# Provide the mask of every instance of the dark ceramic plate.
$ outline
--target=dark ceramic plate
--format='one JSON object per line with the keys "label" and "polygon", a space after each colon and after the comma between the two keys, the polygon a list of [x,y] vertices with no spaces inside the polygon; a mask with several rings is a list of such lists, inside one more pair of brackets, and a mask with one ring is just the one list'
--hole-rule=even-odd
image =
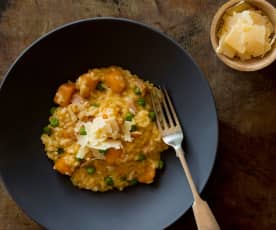
{"label": "dark ceramic plate", "polygon": [[1,122],[0,137],[0,164],[1,174],[8,191],[14,199],[30,217],[48,229],[83,229],[116,229],[125,230],[161,229],[171,224],[188,210],[193,200],[183,171],[174,151],[170,150],[162,154],[166,163],[166,168],[155,183],[151,185],[140,185],[127,189],[123,192],[95,193],[78,189],[71,184],[69,178],[58,174],[52,168],[52,163],[46,158],[40,139],[42,128],[47,122],[49,111],[55,91],[60,84],[68,80],[75,80],[77,76],[91,68],[118,65],[130,70],[145,79],[157,84],[166,85],[174,102],[183,127],[185,136],[184,147],[187,153],[187,160],[197,187],[201,192],[207,181],[215,160],[218,137],[218,128],[216,110],[211,91],[201,71],[189,55],[177,44],[165,35],[142,24],[125,19],[103,18],[78,21],[61,27],[47,34],[27,48],[11,67],[1,88],[0,95],[1,112],[0,117]]}

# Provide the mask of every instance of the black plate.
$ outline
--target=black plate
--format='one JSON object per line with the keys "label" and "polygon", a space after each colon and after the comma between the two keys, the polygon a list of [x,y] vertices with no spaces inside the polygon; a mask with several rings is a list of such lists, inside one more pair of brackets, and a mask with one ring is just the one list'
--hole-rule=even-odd
{"label": "black plate", "polygon": [[196,186],[201,191],[206,183],[214,164],[218,139],[218,128],[216,111],[212,94],[207,82],[198,67],[189,55],[177,44],[165,35],[142,24],[130,20],[109,18],[99,18],[79,21],[63,26],[47,34],[27,48],[15,62],[8,72],[0,92],[1,111],[0,116],[1,123],[0,136],[0,165],[2,177],[9,192],[14,199],[30,217],[47,228],[60,230],[65,229],[118,229],[123,230],[160,229],[169,225],[186,212],[191,205],[193,200],[184,173],[178,160],[172,150],[165,152],[164,157],[167,167],[155,184],[151,185],[140,185],[127,189],[123,192],[95,193],[78,189],[72,185],[68,177],[62,176],[52,170],[52,164],[45,155],[40,139],[42,128],[48,121],[49,111],[55,91],[60,84],[70,79],[75,80],[81,73],[85,72],[90,68],[118,65],[130,70],[145,79],[157,84],[166,85],[173,99],[185,133],[184,147],[187,153],[187,158]]}

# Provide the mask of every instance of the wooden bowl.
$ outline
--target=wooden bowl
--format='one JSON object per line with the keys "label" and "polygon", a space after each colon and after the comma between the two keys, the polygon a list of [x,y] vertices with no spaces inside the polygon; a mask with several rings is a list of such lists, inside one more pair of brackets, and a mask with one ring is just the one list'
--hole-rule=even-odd
{"label": "wooden bowl", "polygon": [[[218,28],[220,24],[221,18],[224,14],[226,10],[242,1],[240,0],[230,0],[219,8],[212,21],[210,33],[210,37],[213,48],[220,60],[230,67],[237,70],[242,71],[254,71],[259,70],[273,63],[276,59],[276,39],[272,45],[272,49],[261,58],[253,58],[247,61],[243,61],[238,58],[229,58],[222,54],[217,53],[216,50],[218,46],[218,39],[217,34]],[[276,10],[273,5],[264,0],[245,0],[250,4],[257,7],[267,15],[274,27],[274,36],[276,36]]]}

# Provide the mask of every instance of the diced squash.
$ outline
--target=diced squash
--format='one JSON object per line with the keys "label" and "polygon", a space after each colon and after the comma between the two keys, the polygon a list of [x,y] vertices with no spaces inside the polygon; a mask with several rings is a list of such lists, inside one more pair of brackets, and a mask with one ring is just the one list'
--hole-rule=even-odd
{"label": "diced squash", "polygon": [[151,167],[147,167],[145,171],[138,177],[138,181],[141,183],[148,183],[146,184],[152,183],[155,176],[155,169]]}
{"label": "diced squash", "polygon": [[120,71],[118,70],[113,70],[111,71],[105,75],[104,80],[107,86],[110,87],[113,92],[117,93],[121,93],[125,90],[126,86],[126,83],[124,77]]}
{"label": "diced squash", "polygon": [[82,75],[77,79],[76,86],[78,90],[79,88],[80,94],[81,96],[85,98],[89,97],[90,93],[95,89],[99,81],[98,79],[94,77],[92,73],[87,73]]}
{"label": "diced squash", "polygon": [[58,88],[58,89],[54,98],[54,102],[57,104],[61,106],[66,106],[70,103],[71,99],[72,96],[75,90],[75,84],[70,82],[63,84]]}
{"label": "diced squash", "polygon": [[71,155],[67,154],[63,154],[55,163],[54,168],[56,170],[62,174],[67,175],[72,175],[73,172],[75,167],[75,161],[73,157]]}
{"label": "diced squash", "polygon": [[120,149],[110,148],[107,152],[105,156],[105,159],[108,164],[112,164],[116,163],[121,156],[122,154],[122,150]]}

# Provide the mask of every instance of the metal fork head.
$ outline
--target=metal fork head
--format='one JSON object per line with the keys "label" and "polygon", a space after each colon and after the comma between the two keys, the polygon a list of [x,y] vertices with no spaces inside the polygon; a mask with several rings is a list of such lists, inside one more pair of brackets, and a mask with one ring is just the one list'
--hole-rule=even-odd
{"label": "metal fork head", "polygon": [[159,90],[154,89],[151,93],[152,103],[154,111],[156,115],[156,123],[159,130],[165,143],[175,148],[180,145],[181,145],[183,138],[183,134],[180,123],[179,121],[175,110],[173,104],[167,91],[164,87],[163,91],[160,87]]}

